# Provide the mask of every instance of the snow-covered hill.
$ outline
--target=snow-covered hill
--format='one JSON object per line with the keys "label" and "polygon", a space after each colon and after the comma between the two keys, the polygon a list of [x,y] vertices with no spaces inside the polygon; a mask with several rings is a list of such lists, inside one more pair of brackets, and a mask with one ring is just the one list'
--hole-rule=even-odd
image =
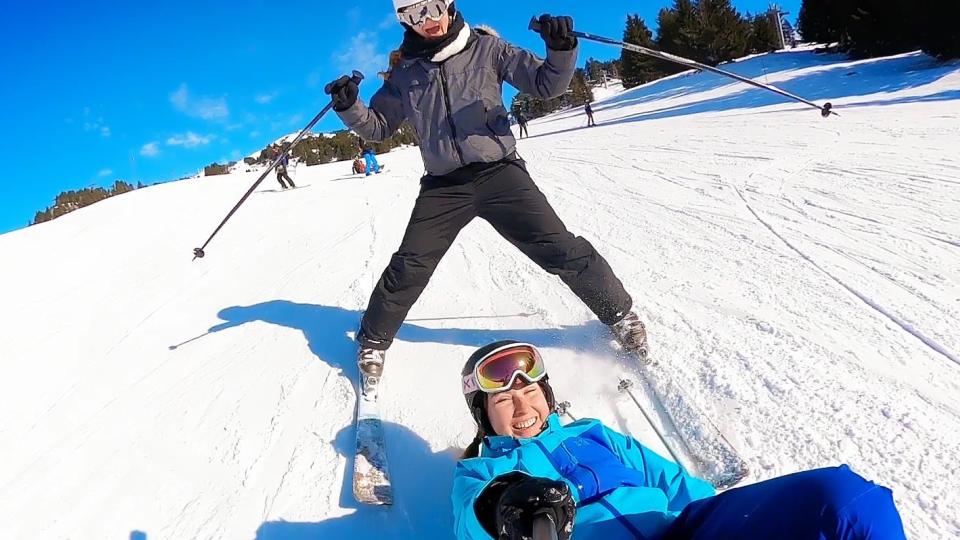
{"label": "snow-covered hill", "polygon": [[[457,377],[471,348],[498,338],[520,338],[543,346],[556,388],[578,416],[594,416],[649,442],[636,409],[614,390],[619,367],[601,326],[558,280],[540,271],[482,221],[472,223],[453,246],[389,352],[383,397],[397,502],[393,508],[357,508],[349,489],[355,378],[353,332],[373,285],[400,240],[423,170],[415,148],[387,154],[388,173],[368,178],[349,176],[349,162],[297,169],[298,190],[280,193],[270,177],[207,250],[207,258],[191,263],[191,254],[256,176],[252,172],[163,184],[115,197],[48,223],[0,236],[0,454],[0,539],[164,539],[451,538],[449,486],[456,453],[473,435]],[[960,66],[939,66],[918,53],[862,62],[798,52],[760,56],[727,67],[819,101],[832,100],[841,116],[825,120],[815,111],[709,74],[688,74],[609,96],[594,107],[601,126],[587,130],[578,110],[534,121],[519,148],[537,181],[571,229],[593,241],[629,287],[649,325],[655,355],[671,365],[699,405],[714,412],[756,470],[753,480],[842,462],[893,489],[912,539],[956,538],[960,531],[960,220]]]}

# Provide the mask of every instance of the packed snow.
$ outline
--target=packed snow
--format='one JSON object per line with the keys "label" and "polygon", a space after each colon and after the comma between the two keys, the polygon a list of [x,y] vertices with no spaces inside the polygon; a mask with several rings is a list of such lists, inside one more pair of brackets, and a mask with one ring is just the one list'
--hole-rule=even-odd
{"label": "packed snow", "polygon": [[[388,172],[368,178],[349,175],[349,162],[296,169],[297,190],[282,193],[271,175],[207,249],[207,258],[191,261],[192,254],[257,176],[252,172],[182,181],[136,190],[40,225],[1,236],[0,325],[0,539],[163,539],[452,538],[450,487],[457,452],[473,437],[471,419],[460,394],[459,370],[474,347],[501,338],[521,339],[542,346],[555,388],[577,417],[595,417],[655,445],[633,402],[616,392],[617,378],[630,367],[617,359],[602,325],[557,279],[543,273],[479,219],[462,232],[388,353],[382,398],[396,501],[394,507],[360,507],[351,497],[355,367],[353,333],[371,290],[403,233],[423,169],[416,148],[382,155]],[[831,100],[840,116],[824,120],[816,110],[708,73],[689,73],[605,97],[594,106],[599,127],[587,129],[580,108],[534,121],[519,148],[534,177],[570,228],[596,245],[631,291],[650,331],[654,356],[673,370],[697,404],[712,414],[754,468],[750,482],[809,468],[848,463],[862,475],[892,488],[911,539],[960,537],[960,153],[960,65],[939,65],[920,53],[860,61],[802,51],[759,56],[725,67],[820,102]]]}

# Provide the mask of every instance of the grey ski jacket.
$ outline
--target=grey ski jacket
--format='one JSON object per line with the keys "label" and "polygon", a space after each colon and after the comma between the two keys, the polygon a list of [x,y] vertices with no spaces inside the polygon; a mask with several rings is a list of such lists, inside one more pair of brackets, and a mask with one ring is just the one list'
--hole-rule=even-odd
{"label": "grey ski jacket", "polygon": [[404,120],[409,120],[419,137],[421,154],[428,174],[438,176],[447,174],[468,164],[497,162],[514,153],[516,144],[502,98],[502,83],[507,82],[522,92],[543,98],[557,97],[567,90],[575,70],[578,48],[571,51],[556,51],[548,49],[545,61],[528,51],[515,47],[498,37],[472,30],[466,45],[460,52],[439,63],[423,58],[403,59],[371,100],[369,108],[360,99],[350,108],[338,113],[345,124],[365,140],[379,142],[391,136]]}

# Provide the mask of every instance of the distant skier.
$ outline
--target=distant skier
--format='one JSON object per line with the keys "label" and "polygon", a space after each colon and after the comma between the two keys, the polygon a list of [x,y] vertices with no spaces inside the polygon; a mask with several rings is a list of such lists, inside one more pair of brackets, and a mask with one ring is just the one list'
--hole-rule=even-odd
{"label": "distant skier", "polygon": [[525,162],[518,156],[502,94],[503,81],[541,99],[560,95],[567,89],[575,71],[578,48],[571,17],[540,16],[541,36],[547,47],[546,61],[488,32],[472,31],[452,0],[393,0],[397,16],[406,31],[400,48],[402,59],[367,106],[358,100],[359,86],[346,75],[328,85],[335,111],[348,127],[368,141],[383,141],[408,120],[418,135],[426,174],[400,246],[373,291],[358,332],[358,358],[364,394],[375,397],[386,353],[406,316],[461,229],[478,216],[490,222],[499,233],[550,274],[557,275],[612,331],[624,348],[645,357],[648,344],[644,325],[632,310],[632,299],[607,262],[586,239],[572,235],[528,174]]}
{"label": "distant skier", "polygon": [[365,175],[369,176],[372,174],[380,174],[381,169],[373,149],[368,147],[364,150],[363,155],[365,162]]}
{"label": "distant skier", "polygon": [[519,127],[519,133],[521,140],[525,135],[529,138],[528,128],[527,130],[528,120],[522,112],[517,112],[516,117],[517,123]]}
{"label": "distant skier", "polygon": [[[287,171],[287,169],[289,162],[289,156],[286,149],[282,150],[278,148],[275,149],[274,160],[278,156],[280,156],[280,160],[276,168],[276,177],[283,190],[295,188],[296,186]],[[285,182],[289,183],[289,187]]]}
{"label": "distant skier", "polygon": [[588,123],[587,127],[591,127],[596,125],[594,118],[594,113],[591,104],[587,102],[584,109],[586,114],[588,118]]}
{"label": "distant skier", "polygon": [[709,483],[686,473],[680,466],[662,457],[630,437],[613,430],[598,420],[584,419],[563,426],[555,410],[556,400],[543,359],[534,345],[502,340],[474,351],[462,371],[462,389],[467,404],[478,426],[478,435],[456,467],[452,494],[456,538],[463,540],[498,539],[518,540],[531,538],[534,518],[544,514],[554,520],[560,540],[605,540],[627,538],[669,540],[905,540],[904,528],[890,490],[860,477],[846,466],[803,471],[717,494]]}
{"label": "distant skier", "polygon": [[354,158],[352,166],[352,172],[355,174],[361,174],[365,173],[366,168],[364,163],[360,155],[359,155]]}

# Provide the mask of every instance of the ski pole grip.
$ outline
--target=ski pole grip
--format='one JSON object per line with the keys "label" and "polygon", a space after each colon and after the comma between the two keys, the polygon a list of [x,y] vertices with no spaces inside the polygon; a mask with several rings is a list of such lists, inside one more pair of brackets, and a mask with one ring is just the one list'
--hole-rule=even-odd
{"label": "ski pole grip", "polygon": [[532,17],[528,27],[528,29],[534,32],[539,33],[541,32],[541,25],[538,18],[536,16]]}
{"label": "ski pole grip", "polygon": [[558,535],[557,526],[549,512],[541,511],[534,515],[533,530],[532,540],[558,540]]}
{"label": "ski pole grip", "polygon": [[[355,84],[359,85],[365,78],[364,74],[357,70],[353,70],[352,74],[350,78]],[[324,89],[326,94],[331,94],[334,83],[331,82],[326,85]]]}

